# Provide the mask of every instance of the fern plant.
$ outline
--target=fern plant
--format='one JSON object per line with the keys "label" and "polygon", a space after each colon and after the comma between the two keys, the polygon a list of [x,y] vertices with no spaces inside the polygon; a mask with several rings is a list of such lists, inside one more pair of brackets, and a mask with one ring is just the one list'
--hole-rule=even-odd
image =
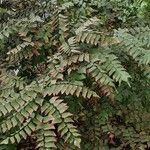
{"label": "fern plant", "polygon": [[[137,102],[131,95],[127,96],[122,94],[127,88],[127,93],[131,91],[135,94],[138,93],[138,98],[142,107],[140,110],[141,114],[147,114],[148,110],[142,111],[143,107],[147,105],[143,103],[149,104],[148,100],[149,96],[148,92],[149,84],[149,66],[150,62],[149,43],[149,27],[141,26],[138,24],[139,19],[136,13],[139,4],[133,2],[130,6],[127,0],[125,7],[120,1],[118,5],[123,8],[117,11],[117,0],[110,1],[110,4],[97,1],[93,2],[58,0],[50,1],[38,1],[34,0],[26,1],[17,1],[13,0],[9,2],[4,0],[1,3],[0,9],[1,21],[0,39],[1,47],[0,51],[2,55],[1,75],[0,110],[0,132],[2,136],[0,140],[0,145],[18,144],[30,137],[35,140],[35,149],[45,150],[48,149],[91,149],[99,148],[108,149],[109,143],[114,147],[123,148],[124,146],[137,147],[132,143],[126,144],[131,139],[127,136],[123,136],[122,140],[124,140],[125,145],[117,145],[114,137],[130,131],[117,132],[121,125],[117,128],[111,121],[117,118],[113,116],[121,111],[120,115],[124,116],[124,111],[120,109]],[[126,115],[124,127],[134,122],[139,123],[137,120],[132,122],[133,115],[130,120]],[[138,127],[134,127],[133,134],[137,131],[136,136],[142,132]],[[137,19],[137,25],[129,23],[133,19]],[[119,16],[111,18],[111,11],[114,15],[118,12]],[[150,137],[146,137],[141,146],[144,142],[148,143]],[[99,7],[104,11],[100,17]],[[110,137],[105,139],[101,138],[104,134]],[[145,88],[138,92],[138,86]],[[109,13],[107,15],[104,9],[106,7]],[[123,102],[129,98],[131,102]],[[130,111],[134,110],[134,106],[128,110]],[[148,122],[146,117],[142,122]],[[143,127],[144,132],[148,129]],[[86,134],[88,130],[91,135]],[[102,107],[105,111],[100,111]],[[107,104],[108,99],[111,101]]]}

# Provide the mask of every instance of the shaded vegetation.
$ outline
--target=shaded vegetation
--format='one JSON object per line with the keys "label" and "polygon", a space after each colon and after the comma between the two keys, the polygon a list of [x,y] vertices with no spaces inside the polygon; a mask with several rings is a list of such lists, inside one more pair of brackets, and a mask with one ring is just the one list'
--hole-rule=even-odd
{"label": "shaded vegetation", "polygon": [[28,149],[50,150],[48,149],[73,150],[79,149],[86,150],[139,150],[148,150],[150,147],[150,51],[150,15],[150,4],[149,0],[58,0],[9,0],[1,0],[0,5],[0,89],[0,149]]}

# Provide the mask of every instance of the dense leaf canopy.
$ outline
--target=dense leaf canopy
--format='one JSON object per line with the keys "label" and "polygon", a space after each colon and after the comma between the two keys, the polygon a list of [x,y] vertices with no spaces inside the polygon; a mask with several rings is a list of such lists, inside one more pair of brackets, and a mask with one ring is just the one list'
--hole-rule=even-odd
{"label": "dense leaf canopy", "polygon": [[0,0],[0,105],[0,149],[21,149],[21,144],[24,148],[28,146],[32,149],[47,150],[51,149],[70,150],[82,149],[83,150],[103,150],[112,149],[119,150],[126,149],[131,150],[146,149],[150,148],[150,53],[150,0],[52,0]]}

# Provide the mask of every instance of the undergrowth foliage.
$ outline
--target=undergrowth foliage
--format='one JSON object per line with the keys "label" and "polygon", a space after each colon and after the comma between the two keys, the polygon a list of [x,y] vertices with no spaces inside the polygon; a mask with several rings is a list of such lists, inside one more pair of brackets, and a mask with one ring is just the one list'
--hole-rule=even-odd
{"label": "undergrowth foliage", "polygon": [[150,135],[149,130],[150,117],[149,113],[150,99],[150,41],[150,32],[149,23],[144,18],[149,5],[145,0],[145,10],[141,1],[130,2],[129,0],[91,1],[73,0],[69,1],[65,0],[31,0],[29,1],[21,0],[0,1],[0,51],[1,55],[0,102],[0,136],[0,149],[9,149],[10,145],[14,147],[23,141],[30,138],[34,140],[35,147],[31,148],[41,150],[58,149],[62,150],[69,149],[99,150],[116,149],[144,149],[149,148]]}

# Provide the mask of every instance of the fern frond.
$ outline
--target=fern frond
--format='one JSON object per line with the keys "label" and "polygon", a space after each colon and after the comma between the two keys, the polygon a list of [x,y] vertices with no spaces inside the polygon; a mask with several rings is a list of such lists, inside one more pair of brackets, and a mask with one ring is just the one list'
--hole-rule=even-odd
{"label": "fern frond", "polygon": [[38,108],[38,105],[33,102],[30,102],[30,103],[26,105],[21,107],[21,109],[17,108],[19,109],[15,111],[18,111],[12,115],[9,116],[5,122],[2,122],[1,127],[3,133],[7,132],[13,128],[17,127],[15,126],[19,126],[21,125],[29,118],[35,113],[33,112],[36,112]]}
{"label": "fern frond", "polygon": [[63,3],[60,9],[64,10],[69,9],[69,8],[74,6],[74,3],[70,2],[66,2],[64,3]]}
{"label": "fern frond", "polygon": [[102,85],[101,87],[100,85],[100,92],[102,96],[106,96],[110,98],[109,99],[113,102],[114,102],[115,92],[114,94],[114,89],[110,86],[106,85]]}
{"label": "fern frond", "polygon": [[98,25],[99,21],[99,19],[95,17],[94,17],[92,18],[91,18],[81,25],[76,31],[76,38],[77,42],[80,42],[89,44],[89,43],[93,45],[97,45],[98,44],[101,37],[99,33],[91,30],[90,27],[92,28],[93,27],[97,25]]}
{"label": "fern frond", "polygon": [[12,144],[17,142],[18,143],[20,142],[22,138],[26,139],[28,135],[29,137],[34,130],[35,132],[36,127],[34,123],[33,124],[32,120],[35,116],[35,114],[33,114],[32,117],[27,120],[20,129],[13,134],[9,137],[5,138],[7,139],[2,140],[0,144],[7,144],[12,143]]}
{"label": "fern frond", "polygon": [[60,73],[63,72],[63,67],[61,72],[61,70],[60,68],[52,68],[49,73],[49,75],[52,79],[57,80],[63,80],[64,77],[62,73]]}
{"label": "fern frond", "polygon": [[141,28],[137,27],[129,29],[129,32],[136,37],[139,41],[143,43],[143,45],[147,45],[145,46],[150,47],[150,29],[147,25],[146,27],[139,27]]}
{"label": "fern frond", "polygon": [[59,49],[61,53],[66,53],[64,54],[70,55],[72,53],[80,53],[79,48],[76,43],[75,37],[70,37],[72,38],[69,38],[67,42],[65,41],[63,41],[63,42]]}
{"label": "fern frond", "polygon": [[108,85],[112,87],[116,87],[115,86],[112,79],[105,73],[108,73],[101,68],[101,64],[97,65],[99,64],[91,64],[87,66],[87,71],[96,82],[99,82],[103,85]]}
{"label": "fern frond", "polygon": [[59,82],[61,83],[57,83],[53,85],[51,85],[45,89],[44,93],[45,97],[47,95],[59,95],[61,92],[61,94],[70,95],[74,95],[78,97],[81,96],[85,98],[91,99],[90,98],[92,97],[99,98],[99,97],[95,92],[91,90],[86,87],[82,86],[69,83],[65,82],[67,83]]}
{"label": "fern frond", "polygon": [[64,15],[60,14],[59,15],[59,19],[60,21],[59,22],[60,34],[62,33],[64,36],[65,37],[67,37],[68,33],[67,32],[69,29],[68,17]]}
{"label": "fern frond", "polygon": [[76,35],[77,35],[82,32],[88,30],[86,29],[90,29],[88,28],[94,26],[98,25],[99,21],[100,20],[96,17],[95,17],[88,19],[86,22],[82,23],[80,27],[76,30]]}
{"label": "fern frond", "polygon": [[64,67],[65,66],[70,66],[74,64],[77,64],[83,62],[89,62],[90,60],[90,55],[87,53],[81,53],[79,54],[74,54],[67,59],[68,60],[63,60]]}
{"label": "fern frond", "polygon": [[64,103],[62,103],[63,100],[57,98],[59,97],[52,97],[49,101],[49,103],[45,103],[42,108],[42,112],[44,112],[46,114],[53,116],[54,120],[52,120],[56,123],[58,123],[58,132],[60,132],[62,138],[63,137],[65,140],[65,142],[73,143],[74,145],[79,147],[80,143],[80,135],[77,130],[75,126],[72,125],[73,121],[71,117],[73,115],[71,114],[66,111],[68,108],[68,106]]}
{"label": "fern frond", "polygon": [[59,7],[56,6],[54,12],[52,13],[51,22],[51,33],[55,35],[52,37],[52,41],[55,42],[59,39],[55,39],[58,38],[60,38],[60,35],[62,36],[61,38],[66,38],[68,35],[67,31],[69,30],[68,23],[68,17],[64,15],[63,15],[59,12],[61,12],[61,8],[60,10]]}
{"label": "fern frond", "polygon": [[131,77],[126,70],[121,64],[117,57],[114,55],[110,55],[106,56],[106,60],[108,60],[102,65],[104,69],[108,72],[109,76],[113,76],[111,77],[117,82],[119,82],[119,84],[123,81],[129,84],[129,78],[131,78]]}
{"label": "fern frond", "polygon": [[47,116],[44,117],[38,114],[35,118],[36,118],[35,122],[37,125],[37,134],[36,132],[37,138],[37,143],[38,143],[36,148],[41,149],[39,150],[50,149],[54,148],[53,149],[57,148],[55,144],[56,142],[56,136],[54,132],[55,128],[51,117],[49,116],[45,117]]}
{"label": "fern frond", "polygon": [[149,84],[150,82],[150,66],[146,66],[143,70],[143,73],[146,78],[147,79],[148,79]]}
{"label": "fern frond", "polygon": [[59,25],[59,12],[58,8],[56,8],[52,15],[51,20],[52,32],[53,32],[58,29]]}
{"label": "fern frond", "polygon": [[24,58],[28,58],[32,57],[33,54],[29,47],[31,46],[32,48],[34,45],[34,43],[32,42],[22,42],[24,43],[20,44],[15,48],[11,50],[7,53],[8,57],[7,60],[9,60],[11,62],[16,62],[22,60]]}
{"label": "fern frond", "polygon": [[137,37],[129,33],[128,31],[120,29],[121,30],[119,30],[115,32],[115,36],[119,39],[122,44],[122,48],[140,64],[138,65],[143,65],[141,64],[148,65],[150,62],[150,53],[148,41],[147,41],[150,37],[149,35],[143,37],[139,36],[137,36]]}
{"label": "fern frond", "polygon": [[76,38],[77,42],[80,42],[89,44],[94,45],[98,45],[98,43],[100,43],[101,36],[100,33],[94,32],[95,31],[86,30],[88,31],[84,31],[78,34]]}
{"label": "fern frond", "polygon": [[150,50],[143,50],[142,54],[143,52],[143,54],[140,58],[136,59],[138,60],[140,65],[142,64],[146,65],[150,64]]}
{"label": "fern frond", "polygon": [[8,28],[7,24],[5,24],[5,28],[2,28],[4,29],[0,31],[0,40],[3,41],[11,35],[14,31],[10,28]]}

